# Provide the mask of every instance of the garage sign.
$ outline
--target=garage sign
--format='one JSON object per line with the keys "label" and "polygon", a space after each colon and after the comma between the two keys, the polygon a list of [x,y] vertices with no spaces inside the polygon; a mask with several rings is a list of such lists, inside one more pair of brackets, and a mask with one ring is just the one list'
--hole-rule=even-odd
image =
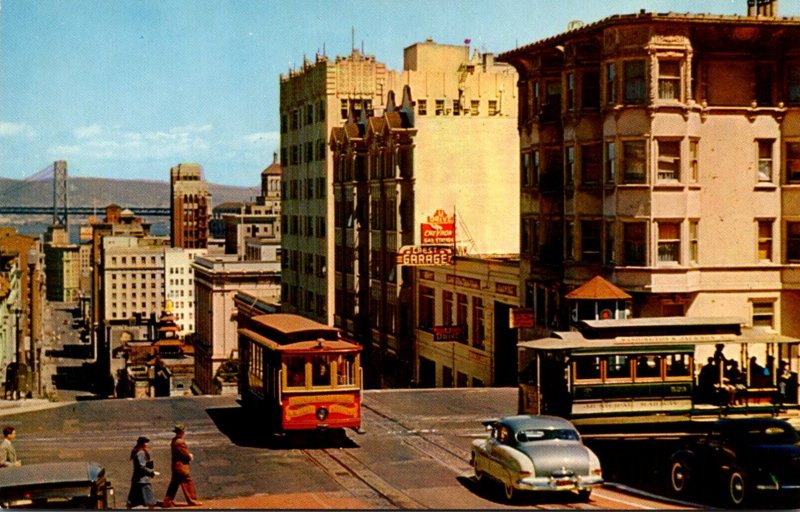
{"label": "garage sign", "polygon": [[396,259],[396,264],[410,266],[439,266],[452,265],[453,261],[454,251],[452,247],[422,246],[404,246],[399,249]]}

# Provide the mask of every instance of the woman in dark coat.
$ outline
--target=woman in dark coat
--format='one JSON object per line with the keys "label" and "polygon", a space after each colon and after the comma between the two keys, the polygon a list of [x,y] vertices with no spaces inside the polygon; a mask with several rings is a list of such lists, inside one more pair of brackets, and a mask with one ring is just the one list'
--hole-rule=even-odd
{"label": "woman in dark coat", "polygon": [[158,472],[154,471],[154,464],[150,456],[148,449],[149,438],[142,436],[137,439],[136,446],[132,449],[130,458],[133,465],[133,470],[131,482],[131,486],[127,501],[127,508],[131,508],[142,505],[152,509],[156,506],[156,501],[151,482],[151,478],[159,474]]}

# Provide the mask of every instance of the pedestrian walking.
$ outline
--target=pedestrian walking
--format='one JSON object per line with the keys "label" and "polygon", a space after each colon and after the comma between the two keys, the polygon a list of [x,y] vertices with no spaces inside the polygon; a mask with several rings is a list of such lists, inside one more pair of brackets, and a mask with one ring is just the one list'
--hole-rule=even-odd
{"label": "pedestrian walking", "polygon": [[193,455],[189,452],[188,445],[184,439],[186,430],[185,426],[179,423],[175,425],[173,431],[175,435],[171,442],[171,479],[169,483],[163,503],[163,507],[167,508],[174,506],[174,501],[179,487],[182,489],[189,506],[195,506],[202,505],[202,502],[198,501],[196,490],[190,471],[190,464],[193,459]]}
{"label": "pedestrian walking", "polygon": [[21,461],[17,459],[15,448],[13,442],[16,436],[16,429],[12,426],[7,426],[3,428],[3,440],[0,444],[0,467],[21,466]]}
{"label": "pedestrian walking", "polygon": [[127,500],[127,508],[132,508],[138,506],[146,506],[151,509],[155,507],[157,502],[153,491],[151,479],[161,473],[154,470],[154,463],[150,455],[148,448],[149,439],[144,436],[140,436],[131,452],[130,458],[133,465],[133,471],[131,481],[131,486]]}

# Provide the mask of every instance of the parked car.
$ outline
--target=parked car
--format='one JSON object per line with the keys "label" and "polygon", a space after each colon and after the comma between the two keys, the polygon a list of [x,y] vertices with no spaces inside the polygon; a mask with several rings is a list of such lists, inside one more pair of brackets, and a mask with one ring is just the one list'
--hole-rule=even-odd
{"label": "parked car", "polygon": [[603,483],[601,466],[598,457],[582,443],[580,436],[573,424],[563,418],[551,416],[521,415],[485,422],[489,434],[487,440],[473,440],[471,452],[471,464],[474,468],[476,480],[482,481],[488,477],[503,484],[506,498],[510,501],[521,491],[563,491],[576,492],[582,500],[588,501],[593,488]]}
{"label": "parked car", "polygon": [[105,476],[105,469],[99,464],[92,462],[55,462],[51,463],[29,464],[16,467],[8,467],[0,469],[0,508],[67,509],[97,509],[114,508],[114,489]]}
{"label": "parked car", "polygon": [[800,450],[798,433],[788,422],[774,418],[719,419],[712,424],[707,432],[671,456],[669,476],[672,489],[678,496],[706,490],[714,493],[721,492],[727,505],[740,506],[749,502],[755,493],[773,493],[783,495],[800,491]]}

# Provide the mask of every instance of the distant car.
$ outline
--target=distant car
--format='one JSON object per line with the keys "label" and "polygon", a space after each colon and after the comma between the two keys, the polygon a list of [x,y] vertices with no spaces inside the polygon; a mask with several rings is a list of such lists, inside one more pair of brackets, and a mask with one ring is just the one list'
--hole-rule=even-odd
{"label": "distant car", "polygon": [[478,481],[490,478],[501,483],[504,488],[506,498],[510,501],[521,491],[565,491],[576,492],[582,500],[588,501],[593,488],[603,483],[601,466],[598,457],[582,443],[580,436],[573,424],[563,418],[551,416],[520,415],[485,422],[489,435],[487,439],[473,441],[471,452],[471,463]]}
{"label": "distant car", "polygon": [[759,492],[787,495],[800,491],[800,450],[798,433],[788,422],[774,418],[719,419],[711,425],[708,432],[671,456],[669,473],[672,490],[679,495],[702,491],[721,492],[727,505],[738,506],[751,502],[753,495]]}
{"label": "distant car", "polygon": [[93,462],[49,462],[51,463],[27,464],[16,467],[8,467],[0,469],[0,508],[69,509],[101,509],[114,508],[114,490],[110,482],[106,479],[105,470],[101,465]]}

